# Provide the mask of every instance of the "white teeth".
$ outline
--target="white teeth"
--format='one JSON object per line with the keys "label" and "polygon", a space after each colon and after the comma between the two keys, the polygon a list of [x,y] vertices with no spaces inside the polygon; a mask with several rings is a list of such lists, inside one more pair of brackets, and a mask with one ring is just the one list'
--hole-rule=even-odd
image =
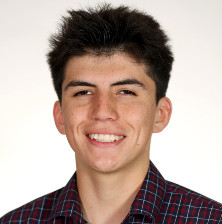
{"label": "white teeth", "polygon": [[89,134],[89,136],[90,138],[100,142],[112,142],[117,141],[125,137],[123,136],[119,136],[107,134]]}

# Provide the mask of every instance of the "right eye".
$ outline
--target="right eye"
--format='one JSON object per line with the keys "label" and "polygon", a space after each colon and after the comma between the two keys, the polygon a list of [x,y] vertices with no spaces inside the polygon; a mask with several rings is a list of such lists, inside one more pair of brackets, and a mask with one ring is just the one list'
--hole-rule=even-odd
{"label": "right eye", "polygon": [[93,93],[91,91],[87,90],[83,90],[78,92],[77,92],[73,95],[74,97],[87,95],[91,95]]}

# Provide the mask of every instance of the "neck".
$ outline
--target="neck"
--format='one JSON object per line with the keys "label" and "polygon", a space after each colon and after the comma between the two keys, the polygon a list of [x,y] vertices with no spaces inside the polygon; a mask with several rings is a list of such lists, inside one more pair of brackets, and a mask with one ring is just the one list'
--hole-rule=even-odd
{"label": "neck", "polygon": [[121,223],[127,215],[134,200],[142,184],[148,170],[149,166],[149,159],[147,159],[146,163],[141,163],[141,167],[138,167],[138,163],[135,168],[132,164],[127,169],[109,173],[103,173],[90,169],[88,169],[82,166],[78,166],[78,160],[77,163],[77,182],[79,194],[81,201],[82,207],[82,211],[85,219],[90,223],[96,223],[100,224],[105,223],[107,224],[112,223]]}

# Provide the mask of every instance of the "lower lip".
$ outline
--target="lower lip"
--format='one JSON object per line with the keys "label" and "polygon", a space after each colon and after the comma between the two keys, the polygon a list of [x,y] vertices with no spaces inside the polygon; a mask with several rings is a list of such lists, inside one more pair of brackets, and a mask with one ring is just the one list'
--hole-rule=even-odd
{"label": "lower lip", "polygon": [[125,138],[125,137],[117,141],[111,142],[101,142],[94,140],[96,139],[91,139],[87,134],[87,137],[91,144],[96,145],[94,146],[108,147],[112,147],[116,146],[122,142]]}

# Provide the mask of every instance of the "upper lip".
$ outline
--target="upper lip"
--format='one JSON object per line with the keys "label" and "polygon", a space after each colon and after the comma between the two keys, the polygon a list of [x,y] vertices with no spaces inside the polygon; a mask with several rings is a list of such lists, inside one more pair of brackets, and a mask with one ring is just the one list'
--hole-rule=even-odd
{"label": "upper lip", "polygon": [[100,130],[96,131],[95,129],[95,131],[91,131],[86,133],[86,135],[97,134],[104,134],[109,135],[124,136],[125,138],[125,135],[118,132],[112,131],[106,131],[108,130],[104,131]]}
{"label": "upper lip", "polygon": [[92,134],[98,134],[109,135],[120,136],[127,137],[125,135],[117,134],[103,133],[91,133],[86,135],[88,136]]}

